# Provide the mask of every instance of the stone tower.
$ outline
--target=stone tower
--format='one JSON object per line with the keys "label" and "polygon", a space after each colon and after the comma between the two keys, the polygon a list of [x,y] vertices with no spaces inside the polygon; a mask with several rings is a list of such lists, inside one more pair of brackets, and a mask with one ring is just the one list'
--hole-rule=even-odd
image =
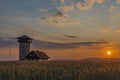
{"label": "stone tower", "polygon": [[32,38],[29,37],[25,35],[19,37],[17,37],[17,41],[19,42],[19,60],[25,60],[25,58],[24,58],[30,51],[30,43],[32,43]]}

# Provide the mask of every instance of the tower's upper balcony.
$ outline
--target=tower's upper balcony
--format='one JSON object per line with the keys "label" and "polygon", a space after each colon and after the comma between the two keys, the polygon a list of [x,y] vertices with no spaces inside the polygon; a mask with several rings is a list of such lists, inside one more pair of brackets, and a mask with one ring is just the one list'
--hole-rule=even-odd
{"label": "tower's upper balcony", "polygon": [[33,39],[25,35],[18,37],[17,38],[19,43],[31,43]]}

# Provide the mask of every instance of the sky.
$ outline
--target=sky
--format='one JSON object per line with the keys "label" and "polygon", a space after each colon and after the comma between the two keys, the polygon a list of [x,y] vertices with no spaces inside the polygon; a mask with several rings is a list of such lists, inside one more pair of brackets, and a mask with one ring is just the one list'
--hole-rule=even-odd
{"label": "sky", "polygon": [[[26,35],[34,39],[32,44],[31,45],[31,50],[40,50],[45,52],[49,56],[53,59],[71,59],[92,58],[120,58],[120,5],[120,0],[0,0],[0,60],[14,60],[18,59],[18,49],[19,45],[16,39],[16,37],[18,37],[22,35]],[[112,52],[111,56],[106,55],[107,50]]]}

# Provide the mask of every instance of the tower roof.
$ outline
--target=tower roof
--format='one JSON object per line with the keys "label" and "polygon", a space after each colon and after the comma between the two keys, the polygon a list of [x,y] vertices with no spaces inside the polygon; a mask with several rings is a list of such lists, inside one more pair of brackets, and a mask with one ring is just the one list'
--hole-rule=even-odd
{"label": "tower roof", "polygon": [[24,36],[17,37],[17,39],[23,39],[32,40],[34,40],[26,35],[22,35]]}

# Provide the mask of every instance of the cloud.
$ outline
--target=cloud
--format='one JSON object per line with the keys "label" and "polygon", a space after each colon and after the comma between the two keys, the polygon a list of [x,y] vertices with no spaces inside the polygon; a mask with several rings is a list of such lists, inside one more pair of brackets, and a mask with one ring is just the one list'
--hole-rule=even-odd
{"label": "cloud", "polygon": [[105,1],[103,0],[96,0],[97,3],[103,3]]}
{"label": "cloud", "polygon": [[84,2],[85,2],[90,6],[91,6],[95,3],[96,3],[100,4],[104,2],[104,0],[84,0]]}
{"label": "cloud", "polygon": [[116,7],[115,6],[111,6],[109,10],[110,11],[112,11],[116,9]]}
{"label": "cloud", "polygon": [[[37,40],[33,40],[33,42],[31,46],[32,46],[32,48],[48,49],[68,49],[72,48],[85,47],[91,47],[95,46],[93,47],[98,46],[96,47],[101,46],[103,46],[103,48],[105,44],[106,45],[110,42],[102,41],[98,41],[90,42],[92,41],[88,42],[71,42],[67,43],[53,42],[45,41]],[[17,40],[16,39],[4,38],[0,38],[0,43],[1,41],[0,46],[0,48],[3,48],[4,46],[4,48],[17,47],[19,46]],[[74,36],[69,36],[72,37]]]}
{"label": "cloud", "polygon": [[117,11],[115,15],[117,16],[120,16],[120,10],[118,13]]}
{"label": "cloud", "polygon": [[[45,20],[47,24],[52,25],[62,26],[69,25],[75,25],[80,24],[80,21],[79,20],[75,20],[67,19],[66,20],[62,19],[57,19],[49,18]],[[52,19],[52,20],[51,21],[51,19]]]}
{"label": "cloud", "polygon": [[36,40],[33,44],[33,46],[38,48],[45,49],[67,49],[74,48],[83,47],[87,47],[100,46],[108,44],[108,42],[103,41],[89,42],[78,42],[64,43],[50,42],[38,41]]}
{"label": "cloud", "polygon": [[65,14],[59,10],[57,8],[56,11],[52,16],[55,17],[65,17]]}
{"label": "cloud", "polygon": [[114,31],[120,33],[120,29],[118,29],[116,30]]}
{"label": "cloud", "polygon": [[120,3],[120,0],[116,0],[116,3]]}
{"label": "cloud", "polygon": [[65,35],[65,37],[71,38],[75,38],[75,39],[80,37],[76,36]]}
{"label": "cloud", "polygon": [[76,4],[79,9],[82,10],[87,10],[88,8],[87,4],[79,2]]}
{"label": "cloud", "polygon": [[[39,24],[46,24],[52,26],[50,25],[55,26],[66,26],[73,25],[71,26],[75,25],[79,25],[80,23],[80,18],[79,20],[77,15],[76,17],[74,16],[72,11],[75,10],[75,3],[72,3],[75,1],[63,0],[52,0],[52,6],[50,6],[50,7],[46,9],[45,7],[44,9],[42,8],[36,10],[40,12],[40,16],[37,21]],[[53,4],[53,2],[55,3],[57,4]]]}
{"label": "cloud", "polygon": [[104,0],[84,0],[81,2],[79,2],[75,5],[81,10],[86,10],[90,8],[96,3],[100,4],[104,2]]}
{"label": "cloud", "polygon": [[56,9],[55,12],[50,15],[45,17],[46,18],[40,18],[38,19],[38,23],[43,24],[43,23],[47,23],[49,25],[55,25],[59,26],[63,25],[61,26],[68,25],[76,25],[80,24],[80,20],[76,19],[70,18],[69,14],[65,13],[58,9]]}
{"label": "cloud", "polygon": [[71,11],[74,10],[74,6],[62,6],[61,9],[65,12]]}
{"label": "cloud", "polygon": [[6,38],[0,38],[0,46],[1,48],[5,48],[16,47],[17,43],[18,42],[14,39]]}
{"label": "cloud", "polygon": [[102,29],[101,28],[101,32],[110,32],[110,31],[119,33],[120,31],[120,29],[111,29],[107,27]]}
{"label": "cloud", "polygon": [[110,30],[111,29],[107,27],[100,30],[103,32],[109,32]]}
{"label": "cloud", "polygon": [[64,3],[65,1],[66,0],[61,0],[61,3]]}

